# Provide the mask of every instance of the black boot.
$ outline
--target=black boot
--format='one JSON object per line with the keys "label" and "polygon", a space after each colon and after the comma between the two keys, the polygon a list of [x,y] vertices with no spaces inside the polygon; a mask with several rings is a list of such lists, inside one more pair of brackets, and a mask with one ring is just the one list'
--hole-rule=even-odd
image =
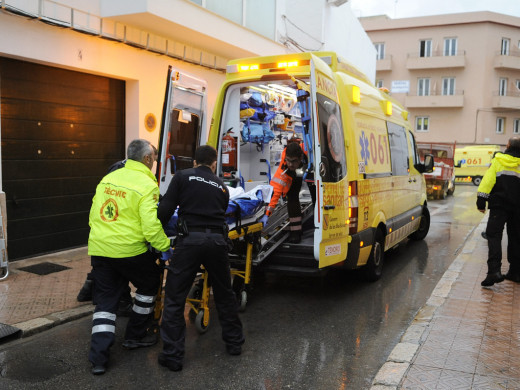
{"label": "black boot", "polygon": [[499,283],[503,281],[504,280],[504,276],[502,275],[500,271],[492,273],[488,273],[485,279],[481,282],[481,286],[486,287],[488,287],[494,285],[495,283]]}
{"label": "black boot", "polygon": [[93,282],[92,280],[86,279],[84,284],[80,290],[77,297],[77,301],[80,302],[92,301],[92,296]]}
{"label": "black boot", "polygon": [[504,277],[505,279],[518,283],[520,283],[520,272],[517,272],[513,271],[510,269]]}

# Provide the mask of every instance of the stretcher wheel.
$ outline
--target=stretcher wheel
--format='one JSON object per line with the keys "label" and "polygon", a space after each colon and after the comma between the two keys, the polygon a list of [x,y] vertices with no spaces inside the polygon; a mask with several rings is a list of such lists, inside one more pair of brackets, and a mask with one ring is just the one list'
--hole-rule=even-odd
{"label": "stretcher wheel", "polygon": [[200,335],[206,333],[209,327],[210,321],[208,316],[208,324],[205,326],[203,322],[204,320],[204,315],[205,311],[206,310],[202,309],[197,313],[195,320],[195,326]]}
{"label": "stretcher wheel", "polygon": [[237,297],[239,308],[238,307],[239,312],[244,312],[246,308],[247,302],[247,292],[244,290],[243,290],[238,293],[237,292]]}
{"label": "stretcher wheel", "polygon": [[192,286],[188,294],[188,298],[191,299],[195,299],[197,300],[201,299],[202,295],[202,288],[197,284],[196,284]]}

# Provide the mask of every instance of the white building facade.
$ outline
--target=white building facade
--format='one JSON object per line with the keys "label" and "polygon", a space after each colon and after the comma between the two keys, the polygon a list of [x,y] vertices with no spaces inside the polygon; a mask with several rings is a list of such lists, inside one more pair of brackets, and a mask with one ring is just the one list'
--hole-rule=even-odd
{"label": "white building facade", "polygon": [[95,0],[0,0],[0,116],[1,162],[0,191],[3,221],[2,237],[12,259],[84,245],[88,234],[88,212],[95,185],[104,174],[109,164],[124,157],[126,146],[133,138],[146,138],[156,145],[159,135],[168,65],[207,82],[207,113],[211,116],[216,95],[224,79],[227,60],[235,58],[313,50],[334,50],[375,81],[375,49],[346,1],[316,0]]}

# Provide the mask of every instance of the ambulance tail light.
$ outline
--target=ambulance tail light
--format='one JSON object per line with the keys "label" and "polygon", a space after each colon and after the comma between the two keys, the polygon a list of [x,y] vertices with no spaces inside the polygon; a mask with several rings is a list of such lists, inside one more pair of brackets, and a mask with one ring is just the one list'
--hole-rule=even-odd
{"label": "ambulance tail light", "polygon": [[349,225],[349,234],[351,235],[357,233],[358,227],[358,208],[357,185],[357,181],[349,182],[349,190],[348,188],[349,194],[348,199],[349,203],[348,212],[348,220],[346,221]]}

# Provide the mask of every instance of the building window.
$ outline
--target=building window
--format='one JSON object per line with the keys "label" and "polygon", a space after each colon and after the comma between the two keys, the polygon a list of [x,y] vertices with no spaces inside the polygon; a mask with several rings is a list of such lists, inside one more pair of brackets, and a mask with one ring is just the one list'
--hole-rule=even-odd
{"label": "building window", "polygon": [[233,22],[243,26],[273,40],[275,39],[276,9],[276,0],[265,0],[261,2],[254,0],[190,0],[191,2],[203,7]]}
{"label": "building window", "polygon": [[385,58],[385,44],[383,43],[375,43],[374,45],[377,53],[376,56],[376,60],[381,60]]}
{"label": "building window", "polygon": [[520,80],[516,80],[516,84],[515,82],[516,86],[516,87],[519,91],[520,89]]}
{"label": "building window", "polygon": [[455,56],[457,53],[457,38],[445,38],[444,41],[444,56]]}
{"label": "building window", "polygon": [[428,78],[420,78],[418,79],[417,92],[417,96],[429,96],[430,94],[430,79]]}
{"label": "building window", "polygon": [[508,38],[502,38],[501,47],[501,55],[509,55],[510,45],[510,39]]}
{"label": "building window", "polygon": [[451,77],[452,78],[442,78],[442,95],[455,95],[455,78]]}
{"label": "building window", "polygon": [[415,128],[417,132],[427,132],[429,128],[429,117],[416,117],[416,124]]}
{"label": "building window", "polygon": [[[245,27],[273,40],[276,38],[276,0],[263,0],[260,2],[256,0],[244,0],[244,7]],[[229,3],[229,0],[224,1],[218,0],[219,3]]]}
{"label": "building window", "polygon": [[505,118],[503,117],[497,117],[496,124],[496,133],[499,134],[503,134],[504,132],[505,122]]}
{"label": "building window", "polygon": [[506,96],[507,94],[507,78],[500,78],[499,81],[499,96]]}
{"label": "building window", "polygon": [[432,55],[432,41],[430,40],[420,40],[420,57],[431,57]]}
{"label": "building window", "polygon": [[513,134],[520,134],[520,119],[514,119],[513,126]]}
{"label": "building window", "polygon": [[228,19],[238,24],[243,25],[243,7],[242,0],[233,0],[224,2],[216,0],[205,0],[202,4],[206,8],[211,11]]}
{"label": "building window", "polygon": [[381,79],[377,80],[376,81],[376,87],[378,88],[382,88],[383,86],[383,80]]}

